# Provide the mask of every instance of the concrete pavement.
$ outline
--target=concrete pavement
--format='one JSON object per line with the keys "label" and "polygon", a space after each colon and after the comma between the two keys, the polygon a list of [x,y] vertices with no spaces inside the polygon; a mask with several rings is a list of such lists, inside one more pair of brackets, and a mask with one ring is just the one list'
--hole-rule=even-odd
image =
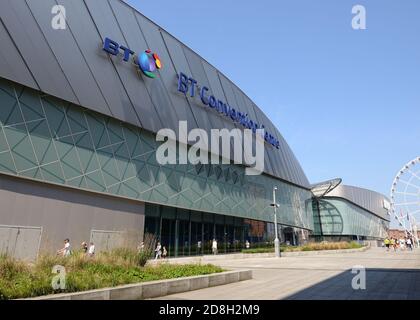
{"label": "concrete pavement", "polygon": [[[420,299],[420,249],[411,252],[407,251],[387,252],[382,248],[372,248],[363,252],[328,254],[319,254],[311,256],[284,257],[280,258],[263,257],[242,259],[229,259],[229,255],[222,259],[215,259],[207,258],[205,262],[213,263],[228,269],[253,269],[253,279],[242,282],[161,297],[160,299],[200,299],[205,300],[220,299],[224,300],[235,299],[372,299]],[[358,264],[366,268],[366,290],[353,290],[351,283],[355,274],[351,274],[351,269]]]}

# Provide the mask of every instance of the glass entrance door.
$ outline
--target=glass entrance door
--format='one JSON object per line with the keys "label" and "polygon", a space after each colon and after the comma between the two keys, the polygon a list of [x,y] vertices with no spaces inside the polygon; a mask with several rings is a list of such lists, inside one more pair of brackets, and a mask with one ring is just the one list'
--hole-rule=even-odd
{"label": "glass entrance door", "polygon": [[175,226],[176,222],[175,220],[167,219],[162,219],[161,230],[160,240],[162,247],[165,246],[168,253],[168,256],[174,256],[175,254]]}

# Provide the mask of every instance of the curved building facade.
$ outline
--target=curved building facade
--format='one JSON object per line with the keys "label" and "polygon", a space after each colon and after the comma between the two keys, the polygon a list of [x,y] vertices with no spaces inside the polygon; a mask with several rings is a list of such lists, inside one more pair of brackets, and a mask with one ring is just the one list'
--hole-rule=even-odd
{"label": "curved building facade", "polygon": [[314,198],[314,230],[313,234],[316,238],[327,239],[354,239],[367,240],[382,239],[386,237],[389,227],[389,217],[388,213],[389,205],[389,201],[385,196],[373,191],[361,188],[345,185],[340,185],[319,198]]}
{"label": "curved building facade", "polygon": [[[308,232],[313,229],[312,195],[309,182],[291,149],[267,116],[234,84],[218,70],[189,48],[121,0],[49,0],[41,1],[5,0],[0,3],[0,37],[2,44],[0,56],[0,197],[5,205],[0,210],[1,249],[19,256],[36,256],[39,251],[49,251],[59,248],[64,238],[70,238],[74,245],[92,239],[99,250],[139,242],[145,232],[154,233],[168,249],[170,256],[209,253],[211,239],[219,240],[219,252],[240,251],[246,240],[260,243],[274,238],[272,196],[273,188],[277,186],[278,219],[282,240],[297,243],[308,238]],[[265,129],[264,158],[264,172],[260,175],[245,175],[245,166],[234,163],[232,159],[226,164],[181,164],[161,165],[156,160],[156,151],[160,144],[155,135],[163,127],[178,132],[180,121],[187,121],[189,129],[202,128],[210,135],[212,129]],[[53,28],[51,9],[58,5],[60,10],[65,9],[65,28]],[[142,57],[150,58],[152,54],[159,67],[152,76],[145,65],[132,63]]]}
{"label": "curved building facade", "polygon": [[[248,242],[253,246],[274,240],[273,190],[276,186],[277,220],[282,243],[298,244],[308,240],[310,235],[381,238],[388,219],[381,207],[381,196],[370,191],[343,186],[333,189],[341,180],[319,187],[315,194],[294,154],[278,130],[257,105],[222,73],[192,50],[130,6],[119,0],[2,0],[0,4],[0,185],[0,251],[24,258],[34,258],[42,251],[54,252],[62,246],[63,239],[69,238],[74,248],[84,241],[93,241],[98,251],[121,246],[137,246],[146,232],[155,234],[172,256],[190,255],[210,253],[212,239],[217,239],[220,253],[240,251]],[[158,148],[164,143],[158,133],[163,128],[179,134],[174,138],[190,152],[192,143],[181,138],[180,122],[186,123],[189,129],[203,129],[201,136],[211,136],[213,129],[225,129],[234,132],[227,145],[228,155],[222,163],[205,163],[183,164],[179,161],[183,155],[179,148],[174,164],[161,164],[157,159]],[[235,139],[239,134],[235,129],[250,129],[255,137],[263,128],[264,156],[263,172],[258,175],[246,175],[247,166],[234,161]]]}

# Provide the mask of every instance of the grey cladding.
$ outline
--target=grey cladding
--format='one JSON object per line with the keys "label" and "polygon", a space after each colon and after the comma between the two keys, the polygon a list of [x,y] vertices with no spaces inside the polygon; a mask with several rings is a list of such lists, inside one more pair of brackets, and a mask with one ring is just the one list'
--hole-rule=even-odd
{"label": "grey cladding", "polygon": [[[205,107],[196,101],[177,92],[177,73],[182,72],[194,77],[202,85],[208,86],[210,92],[218,98],[223,99],[264,126],[281,141],[279,150],[266,143],[265,172],[271,175],[304,187],[309,188],[309,182],[290,148],[267,116],[234,84],[206,61],[182,43],[121,0],[1,0],[0,5],[0,38],[2,45],[0,56],[0,76],[73,103],[156,133],[161,128],[178,129],[178,121],[187,120],[190,128],[219,129],[224,128],[231,129],[237,126],[228,119]],[[101,49],[104,37],[110,38],[138,53],[149,48],[159,54],[162,60],[163,66],[156,79],[149,79],[138,72],[132,62],[124,62],[121,56],[110,56]],[[51,26],[52,15],[51,10],[55,3],[66,7],[67,26],[66,30],[54,30]]]}

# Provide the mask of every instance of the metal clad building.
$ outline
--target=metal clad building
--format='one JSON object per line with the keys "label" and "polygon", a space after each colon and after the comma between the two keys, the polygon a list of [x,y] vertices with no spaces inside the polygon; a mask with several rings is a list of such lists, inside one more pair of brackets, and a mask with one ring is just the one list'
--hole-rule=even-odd
{"label": "metal clad building", "polygon": [[335,188],[320,198],[314,200],[314,236],[329,239],[339,238],[342,239],[379,239],[386,237],[389,228],[388,199],[379,193],[369,190],[357,187],[345,185],[340,185]]}
{"label": "metal clad building", "polygon": [[[273,238],[272,189],[278,187],[278,220],[282,228],[282,240],[294,243],[308,239],[308,232],[314,228],[312,198],[308,179],[287,143],[266,115],[234,84],[218,70],[163,29],[120,0],[2,0],[0,4],[0,150],[0,198],[3,205],[0,211],[0,250],[15,253],[24,252],[33,257],[41,250],[50,251],[59,248],[64,237],[69,237],[75,247],[83,241],[95,240],[99,250],[139,242],[145,232],[155,233],[168,249],[170,255],[189,255],[209,252],[211,238],[218,238],[221,253],[240,250],[246,240],[262,242]],[[279,142],[279,149],[266,142],[264,174],[256,176],[245,176],[245,167],[233,164],[163,165],[157,164],[155,152],[160,143],[156,141],[156,132],[164,127],[178,131],[179,121],[188,121],[188,129],[201,128],[206,130],[242,128],[239,124],[177,89],[180,72],[192,77],[211,94],[247,115],[266,129]],[[137,53],[150,49],[159,55],[163,65],[153,80],[139,72],[132,61],[124,61],[122,54],[114,56],[103,50],[105,38],[111,39],[120,45]],[[51,8],[60,4],[66,8],[66,29],[56,31],[51,25]],[[30,231],[16,233],[16,228]],[[27,234],[20,238],[14,234]]]}

